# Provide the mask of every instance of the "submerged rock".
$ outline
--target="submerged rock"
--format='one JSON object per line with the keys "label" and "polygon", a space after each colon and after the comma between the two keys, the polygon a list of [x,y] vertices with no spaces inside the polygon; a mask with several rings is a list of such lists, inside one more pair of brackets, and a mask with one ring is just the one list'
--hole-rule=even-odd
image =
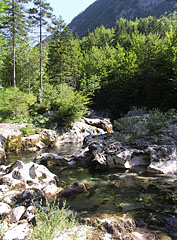
{"label": "submerged rock", "polygon": [[62,197],[68,198],[69,197],[73,197],[78,194],[82,192],[87,191],[87,184],[85,184],[76,182],[72,184],[68,186],[67,186],[60,192],[59,196]]}
{"label": "submerged rock", "polygon": [[49,163],[53,162],[58,166],[68,166],[69,159],[65,156],[61,156],[57,154],[51,153],[44,153],[40,155],[34,159],[34,162],[38,164],[42,164],[46,166],[47,166],[49,161],[51,162]]}
{"label": "submerged rock", "polygon": [[56,232],[54,237],[53,240],[64,240],[62,239],[69,240],[73,240],[73,237],[76,236],[78,240],[85,240],[92,239],[87,236],[91,235],[91,231],[95,230],[94,229],[90,227],[86,226],[77,225],[73,227],[68,229],[63,229],[65,230]]}

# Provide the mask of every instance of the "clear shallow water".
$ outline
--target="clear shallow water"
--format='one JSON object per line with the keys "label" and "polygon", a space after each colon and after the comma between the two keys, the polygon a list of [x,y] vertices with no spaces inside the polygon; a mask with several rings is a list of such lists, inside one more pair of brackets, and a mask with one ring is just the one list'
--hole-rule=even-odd
{"label": "clear shallow water", "polygon": [[81,148],[81,144],[71,144],[67,143],[69,144],[62,145],[58,148],[51,148],[45,149],[35,152],[28,152],[18,153],[12,152],[7,154],[6,165],[7,165],[16,161],[16,160],[20,160],[24,162],[25,163],[27,163],[34,160],[36,157],[43,153],[53,153],[62,155],[66,155],[71,154]]}
{"label": "clear shallow water", "polygon": [[87,169],[77,168],[79,169],[55,169],[55,172],[64,183],[66,185],[75,182],[85,183],[89,184],[89,190],[75,196],[67,199],[68,205],[73,209],[79,212],[84,212],[89,215],[102,214],[121,214],[128,213],[134,217],[139,227],[146,227],[152,229],[165,231],[175,240],[177,239],[177,176],[151,175],[140,175],[136,173],[119,172],[118,170],[106,172],[91,172]]}
{"label": "clear shallow water", "polygon": [[[50,170],[58,176],[62,183],[63,187],[76,182],[87,184],[88,187],[86,191],[71,197],[66,200],[71,209],[91,215],[98,214],[120,214],[129,213],[135,218],[138,226],[143,227],[147,227],[151,229],[162,230],[166,232],[171,236],[173,240],[177,240],[177,176],[149,175],[142,173],[129,172],[117,170],[104,172],[94,172],[87,169],[79,168],[67,168],[51,167]],[[37,153],[15,154],[8,154],[7,163],[12,163],[16,160],[21,160],[25,162],[33,161],[35,157],[44,152],[50,152],[62,154],[70,154],[79,149],[79,145],[70,145],[62,145],[60,149],[48,149]]]}

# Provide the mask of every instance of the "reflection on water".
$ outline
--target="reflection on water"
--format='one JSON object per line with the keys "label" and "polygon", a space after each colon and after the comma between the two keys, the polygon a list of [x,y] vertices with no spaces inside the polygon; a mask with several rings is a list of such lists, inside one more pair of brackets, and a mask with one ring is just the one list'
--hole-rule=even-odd
{"label": "reflection on water", "polygon": [[27,163],[34,160],[36,157],[43,153],[53,153],[63,155],[71,154],[81,148],[81,144],[73,144],[67,143],[69,144],[62,145],[61,144],[59,148],[51,148],[45,149],[35,152],[30,152],[14,153],[16,152],[8,153],[7,156],[6,163],[7,165],[16,161],[16,160],[20,160],[24,162],[25,163]]}

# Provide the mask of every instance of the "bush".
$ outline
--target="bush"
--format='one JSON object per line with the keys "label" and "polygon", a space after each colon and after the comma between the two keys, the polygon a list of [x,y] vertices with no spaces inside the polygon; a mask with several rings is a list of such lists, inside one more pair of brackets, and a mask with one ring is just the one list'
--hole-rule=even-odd
{"label": "bush", "polygon": [[[56,86],[48,85],[46,86],[42,96],[42,105],[36,104],[32,108],[31,114],[35,117],[35,121],[37,122],[38,116],[40,120],[41,119],[40,115],[42,115],[46,118],[46,124],[49,124],[49,122],[56,122],[60,125],[67,125],[72,122],[74,122],[81,119],[82,116],[87,113],[89,100],[87,96],[83,96],[80,92],[74,91],[74,89],[66,84],[61,84],[60,86]],[[40,114],[35,116],[36,112]],[[50,113],[51,112],[54,114],[50,115]]]}
{"label": "bush", "polygon": [[166,114],[162,112],[158,109],[154,109],[149,112],[150,116],[147,120],[146,124],[147,128],[151,131],[149,132],[157,131],[163,127],[168,127],[169,123],[168,122],[168,114]]}
{"label": "bush", "polygon": [[171,109],[168,111],[164,113],[162,112],[158,109],[153,109],[148,112],[143,110],[144,109],[136,109],[134,112],[134,110],[124,117],[119,119],[120,120],[115,121],[115,129],[120,132],[126,134],[131,134],[132,136],[141,135],[139,136],[146,135],[152,135],[152,134],[156,135],[160,133],[162,128],[164,128],[168,127],[170,123],[168,122],[177,119],[177,113],[175,109]]}
{"label": "bush", "polygon": [[36,98],[32,95],[27,94],[21,91],[17,88],[11,88],[13,87],[9,88],[6,88],[0,89],[0,122],[4,121],[9,122],[7,121],[20,122],[28,122],[29,120],[29,115],[28,113],[30,104],[34,103],[35,99]]}

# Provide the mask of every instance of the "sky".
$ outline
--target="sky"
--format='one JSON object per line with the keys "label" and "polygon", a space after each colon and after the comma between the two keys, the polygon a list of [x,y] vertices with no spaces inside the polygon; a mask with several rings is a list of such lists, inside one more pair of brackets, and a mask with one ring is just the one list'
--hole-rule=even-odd
{"label": "sky", "polygon": [[50,3],[50,6],[54,9],[54,13],[58,18],[61,14],[63,20],[64,20],[66,24],[69,24],[72,20],[75,17],[80,13],[83,11],[90,5],[94,2],[96,1],[94,0],[49,0],[46,2]]}

